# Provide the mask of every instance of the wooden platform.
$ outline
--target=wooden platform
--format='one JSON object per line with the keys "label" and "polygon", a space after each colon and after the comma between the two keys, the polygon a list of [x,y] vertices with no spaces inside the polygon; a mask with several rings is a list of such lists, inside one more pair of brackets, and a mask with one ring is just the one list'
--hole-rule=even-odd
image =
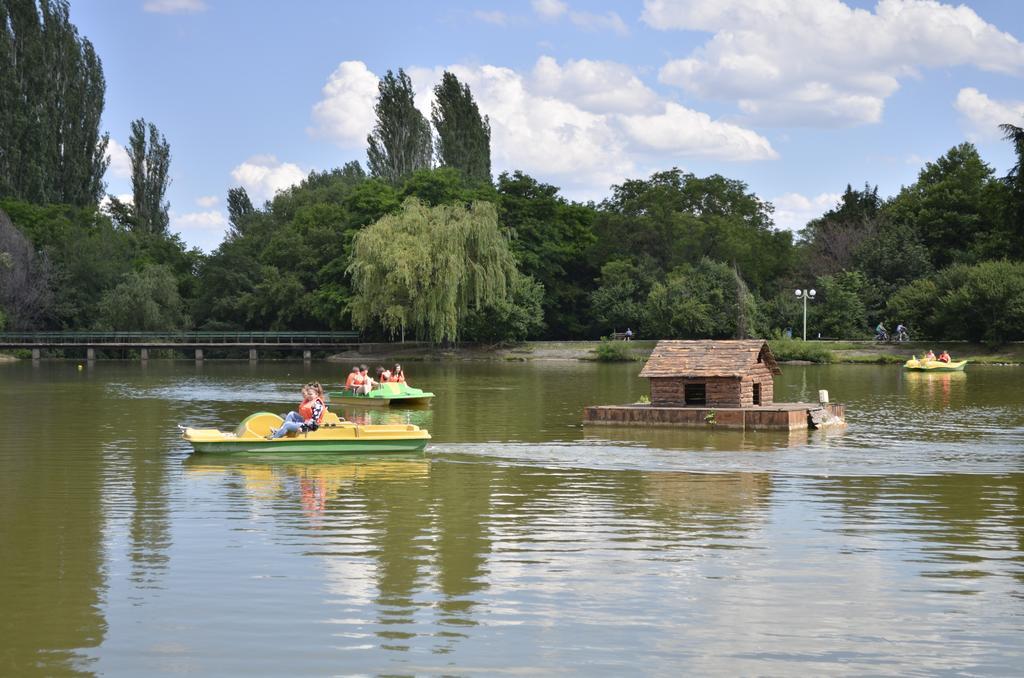
{"label": "wooden platform", "polygon": [[771,405],[735,408],[683,407],[668,407],[645,404],[590,406],[584,409],[584,424],[716,428],[747,430],[802,430],[829,425],[845,425],[845,409],[842,404],[776,403]]}

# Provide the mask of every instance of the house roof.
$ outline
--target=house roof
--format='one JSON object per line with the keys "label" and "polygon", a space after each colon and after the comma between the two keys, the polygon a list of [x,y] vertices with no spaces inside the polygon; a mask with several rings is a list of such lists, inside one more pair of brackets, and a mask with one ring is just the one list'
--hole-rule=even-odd
{"label": "house roof", "polygon": [[756,370],[761,361],[773,374],[781,373],[767,343],[763,340],[661,340],[656,346],[640,374],[641,377],[742,377]]}

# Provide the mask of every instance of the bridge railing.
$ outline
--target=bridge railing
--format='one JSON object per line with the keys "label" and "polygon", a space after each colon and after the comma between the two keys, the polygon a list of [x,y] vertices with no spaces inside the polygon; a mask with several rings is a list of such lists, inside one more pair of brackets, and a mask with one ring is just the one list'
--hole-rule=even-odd
{"label": "bridge railing", "polygon": [[35,344],[147,344],[151,343],[184,344],[315,344],[352,343],[359,340],[359,331],[311,331],[277,332],[211,331],[177,332],[114,332],[92,331],[70,331],[66,332],[0,332],[0,344],[18,344],[28,346]]}

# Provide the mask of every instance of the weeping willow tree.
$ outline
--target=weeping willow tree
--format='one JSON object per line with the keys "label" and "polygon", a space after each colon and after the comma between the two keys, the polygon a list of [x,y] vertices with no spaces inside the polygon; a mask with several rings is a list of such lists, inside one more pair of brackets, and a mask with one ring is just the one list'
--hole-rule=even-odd
{"label": "weeping willow tree", "polygon": [[355,293],[350,305],[353,321],[361,329],[377,323],[392,336],[410,333],[418,338],[436,342],[457,339],[463,322],[469,312],[495,305],[506,299],[516,268],[506,236],[499,227],[496,209],[492,203],[474,202],[468,208],[461,204],[430,207],[412,197],[404,202],[399,213],[386,216],[360,232],[354,239],[353,260],[349,267]]}

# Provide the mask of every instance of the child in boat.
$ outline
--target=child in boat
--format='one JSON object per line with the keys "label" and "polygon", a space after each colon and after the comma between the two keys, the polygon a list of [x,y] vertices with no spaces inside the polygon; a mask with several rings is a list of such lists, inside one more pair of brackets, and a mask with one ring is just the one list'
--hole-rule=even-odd
{"label": "child in boat", "polygon": [[932,361],[936,360],[936,357],[934,353],[930,348],[927,353],[925,355],[923,359],[927,361]]}
{"label": "child in boat", "polygon": [[396,363],[392,372],[391,373],[391,381],[401,383],[405,383],[406,379],[403,371],[401,365]]}
{"label": "child in boat", "polygon": [[356,393],[366,395],[376,386],[376,382],[369,376],[367,366],[364,364],[360,366],[360,376],[361,382],[356,390]]}
{"label": "child in boat", "polygon": [[306,384],[301,391],[303,399],[297,411],[292,411],[287,414],[281,426],[277,430],[272,429],[269,438],[274,439],[280,438],[290,433],[306,430],[316,430],[322,420],[325,408],[323,401],[319,396],[314,384]]}
{"label": "child in boat", "polygon": [[937,360],[946,363],[951,363],[951,357],[949,353],[944,349],[939,356]]}

